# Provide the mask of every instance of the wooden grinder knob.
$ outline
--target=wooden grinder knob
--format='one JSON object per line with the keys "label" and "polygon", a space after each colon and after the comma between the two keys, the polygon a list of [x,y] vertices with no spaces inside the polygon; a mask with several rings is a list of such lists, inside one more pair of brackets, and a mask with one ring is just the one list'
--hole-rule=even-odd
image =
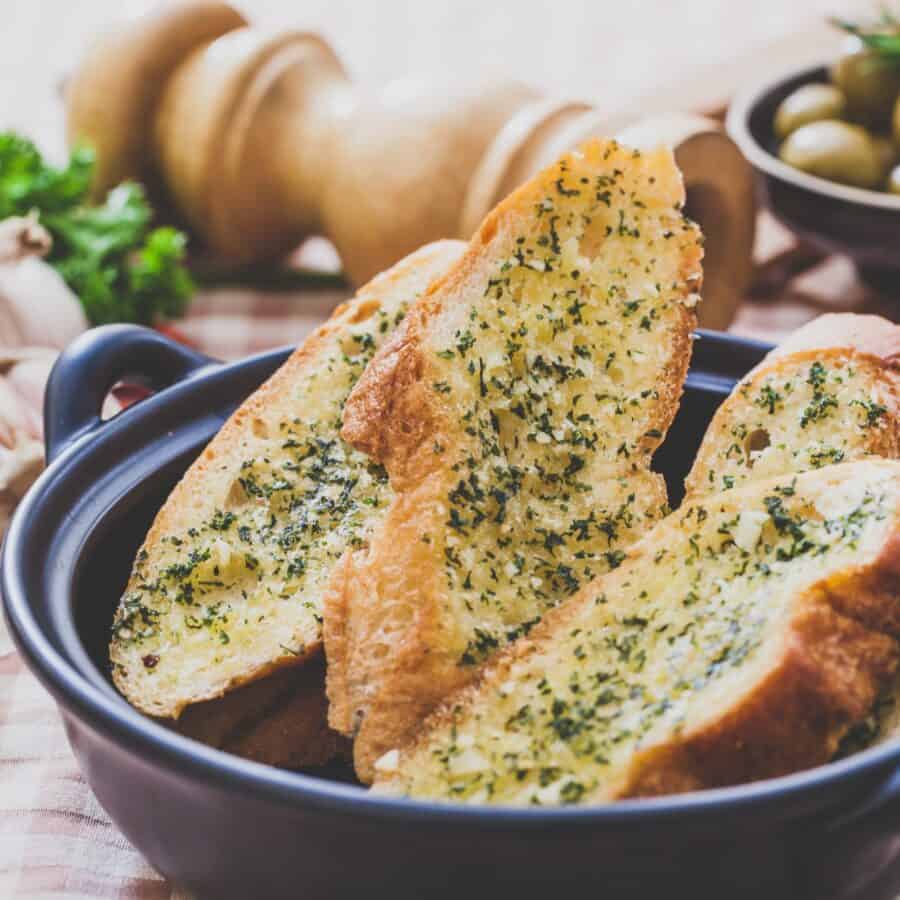
{"label": "wooden grinder knob", "polygon": [[[350,280],[360,284],[425,242],[444,237],[468,237],[495,202],[560,153],[605,130],[602,117],[587,104],[548,99],[515,81],[449,87],[401,80],[373,92],[351,81],[329,45],[313,33],[256,29],[226,3],[198,0],[162,9],[120,28],[97,43],[71,80],[67,97],[69,139],[90,143],[98,154],[97,192],[101,194],[125,177],[137,177],[164,192],[213,251],[237,262],[272,259],[296,247],[307,235],[322,234],[334,242]],[[750,168],[717,124],[693,118],[690,127],[651,126],[642,143],[671,142],[685,174],[689,206],[707,233],[706,284],[700,321],[713,327],[725,327],[749,278],[754,218]],[[707,151],[679,149],[701,140]],[[704,203],[693,196],[703,184]]]}

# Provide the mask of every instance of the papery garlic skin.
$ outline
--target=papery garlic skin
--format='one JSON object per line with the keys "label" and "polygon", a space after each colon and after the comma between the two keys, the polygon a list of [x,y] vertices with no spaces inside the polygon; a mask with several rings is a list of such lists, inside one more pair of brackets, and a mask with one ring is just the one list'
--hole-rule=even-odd
{"label": "papery garlic skin", "polygon": [[[56,350],[39,347],[11,348],[0,347],[0,539],[4,534],[16,505],[43,469],[44,457],[42,409],[46,384],[58,354]],[[123,404],[114,391],[107,398],[103,406],[102,417],[107,418],[119,412]]]}
{"label": "papery garlic skin", "polygon": [[12,349],[0,347],[0,443],[9,447],[15,442],[10,436],[14,431],[20,431],[29,436],[42,441],[42,417],[44,392],[49,375],[58,355],[56,351],[44,348],[32,348]]}
{"label": "papery garlic skin", "polygon": [[25,438],[12,449],[0,447],[0,537],[4,536],[12,515],[18,503],[43,470],[44,464],[43,441]]}
{"label": "papery garlic skin", "polygon": [[16,505],[43,469],[44,463],[42,408],[44,389],[51,369],[58,355],[56,351],[45,348],[0,348],[0,537],[4,534]]}
{"label": "papery garlic skin", "polygon": [[42,409],[45,386],[58,352],[89,326],[80,302],[59,274],[41,259],[51,248],[50,236],[34,217],[6,219],[0,223],[0,537],[4,533],[16,505],[43,469],[44,457],[42,426]]}
{"label": "papery garlic skin", "polygon": [[59,274],[40,258],[50,249],[50,235],[32,218],[11,218],[0,222],[0,347],[48,347],[62,349],[75,337],[89,327],[81,303]]}

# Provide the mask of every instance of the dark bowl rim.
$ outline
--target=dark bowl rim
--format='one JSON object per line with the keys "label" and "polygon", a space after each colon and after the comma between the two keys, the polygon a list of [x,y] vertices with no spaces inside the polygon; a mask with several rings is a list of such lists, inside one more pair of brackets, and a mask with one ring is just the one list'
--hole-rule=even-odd
{"label": "dark bowl rim", "polygon": [[758,142],[750,130],[749,121],[754,110],[763,99],[789,81],[808,83],[821,81],[820,74],[830,64],[826,61],[812,66],[781,72],[777,75],[755,84],[739,92],[729,105],[725,123],[727,132],[736,143],[743,154],[755,168],[768,176],[837,201],[900,213],[900,197],[872,190],[844,185],[800,171],[783,162]]}
{"label": "dark bowl rim", "polygon": [[96,452],[105,440],[124,430],[138,431],[141,422],[178,395],[243,366],[259,365],[265,357],[283,355],[282,348],[206,370],[181,383],[161,391],[117,415],[106,432],[74,442],[47,467],[18,506],[7,533],[0,561],[0,591],[10,632],[27,665],[60,706],[85,725],[111,739],[121,750],[141,756],[149,765],[161,765],[181,775],[204,781],[214,787],[244,790],[284,806],[312,808],[345,815],[426,825],[537,828],[546,826],[608,828],[708,821],[725,813],[766,813],[790,801],[806,802],[819,809],[827,805],[827,791],[847,779],[860,784],[866,778],[897,782],[900,771],[900,740],[871,748],[846,759],[790,775],[748,784],[663,797],[620,801],[609,805],[532,808],[509,806],[480,806],[413,800],[376,794],[360,787],[263,765],[203,745],[167,729],[96,686],[54,646],[32,612],[24,579],[22,560],[44,491],[59,479],[65,480],[67,471],[79,454]]}

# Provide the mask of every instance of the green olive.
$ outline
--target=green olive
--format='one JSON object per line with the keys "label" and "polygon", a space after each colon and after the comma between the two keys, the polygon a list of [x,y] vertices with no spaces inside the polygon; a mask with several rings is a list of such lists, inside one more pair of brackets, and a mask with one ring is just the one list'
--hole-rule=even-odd
{"label": "green olive", "polygon": [[779,155],[784,162],[805,172],[834,181],[865,188],[874,188],[882,182],[884,174],[881,158],[872,137],[861,127],[834,120],[826,120],[805,125],[790,134],[781,146]]}
{"label": "green olive", "polygon": [[900,164],[892,169],[888,177],[886,187],[887,192],[896,195],[900,195]]}
{"label": "green olive", "polygon": [[842,54],[831,68],[831,81],[841,89],[846,99],[846,113],[848,118],[872,127],[888,127],[897,96],[900,92],[900,68],[867,50],[861,40],[855,36],[847,38]]}
{"label": "green olive", "polygon": [[774,117],[774,130],[779,139],[783,139],[796,129],[811,122],[829,119],[839,119],[843,117],[846,102],[842,91],[831,84],[811,83],[802,86],[791,93],[780,104]]}

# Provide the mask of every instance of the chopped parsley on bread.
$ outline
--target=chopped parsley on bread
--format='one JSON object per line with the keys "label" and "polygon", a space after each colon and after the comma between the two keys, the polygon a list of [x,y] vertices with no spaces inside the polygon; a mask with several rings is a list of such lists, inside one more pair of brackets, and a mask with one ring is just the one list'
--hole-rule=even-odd
{"label": "chopped parsley on bread", "polygon": [[900,327],[877,316],[834,314],[820,317],[791,335],[738,384],[711,421],[686,482],[687,496],[699,496],[758,479],[791,472],[800,472],[872,456],[896,458],[900,453]]}
{"label": "chopped parsley on bread", "polygon": [[665,512],[665,486],[649,465],[676,411],[687,368],[701,276],[701,235],[682,213],[684,186],[669,149],[639,153],[613,141],[592,141],[548,168],[505,199],[484,221],[465,255],[413,305],[399,330],[374,358],[344,407],[344,439],[384,467],[394,494],[365,547],[350,550],[326,596],[325,629],[331,725],[354,739],[355,770],[365,782],[373,777],[375,760],[414,735],[426,715],[448,694],[473,680],[484,662],[532,628],[546,612],[622,561],[627,545]]}
{"label": "chopped parsley on bread", "polygon": [[[689,496],[697,496],[774,475],[806,471],[832,464],[874,457],[898,458],[900,449],[900,326],[878,316],[845,313],[822,315],[791,334],[738,384],[711,421],[685,485]],[[837,751],[842,757],[900,733],[900,678],[896,678],[883,690],[867,717],[848,732]]]}
{"label": "chopped parsley on bread", "polygon": [[[114,618],[110,652],[114,684],[135,707],[152,716],[175,719],[190,705],[211,700],[280,670],[298,666],[322,650],[322,595],[344,550],[364,543],[374,523],[389,506],[391,491],[384,468],[341,440],[339,433],[342,404],[373,355],[402,319],[408,305],[459,257],[465,245],[449,240],[424,247],[366,285],[302,345],[279,370],[236,411],[187,472],[160,511],[136,559],[133,572]],[[280,685],[267,686],[266,696],[281,697]],[[235,723],[216,723],[217,734]],[[247,727],[262,724],[257,716]],[[197,717],[207,724],[208,712]]]}
{"label": "chopped parsley on bread", "polygon": [[413,798],[487,804],[545,805],[601,802],[718,787],[781,775],[828,761],[851,726],[864,719],[898,664],[898,582],[900,575],[900,462],[868,460],[762,481],[690,501],[631,546],[618,569],[598,578],[552,612],[529,635],[494,658],[479,683],[449,698],[421,728],[416,741],[385,753],[377,764],[377,789]]}

